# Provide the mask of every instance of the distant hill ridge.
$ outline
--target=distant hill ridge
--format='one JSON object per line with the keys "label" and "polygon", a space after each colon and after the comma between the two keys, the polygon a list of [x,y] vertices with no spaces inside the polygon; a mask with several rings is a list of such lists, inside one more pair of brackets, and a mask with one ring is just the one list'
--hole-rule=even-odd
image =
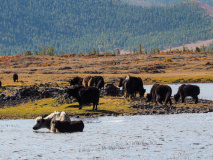
{"label": "distant hill ridge", "polygon": [[132,51],[139,48],[140,43],[144,49],[158,48],[162,49],[166,47],[178,46],[184,44],[200,40],[204,40],[213,38],[213,19],[199,7],[204,5],[192,3],[181,3],[175,6],[163,7],[146,7],[129,5],[118,0],[80,0],[76,1],[70,0],[59,0],[61,1],[50,0],[46,1],[42,0],[9,0],[11,1],[0,0],[0,54],[16,54],[23,53],[29,50],[33,53],[36,52],[41,52],[41,49],[48,50],[42,46],[48,47],[52,44],[55,52],[59,53],[63,52],[67,53],[80,52],[85,53],[93,50],[93,48],[100,51],[111,50],[116,51],[116,48]]}
{"label": "distant hill ridge", "polygon": [[194,1],[201,2],[205,4],[213,7],[213,1],[211,0],[198,0],[200,1],[196,0],[120,0],[123,2],[135,5],[150,6],[164,6],[168,5],[175,4],[182,2],[190,2]]}
{"label": "distant hill ridge", "polygon": [[205,10],[209,15],[213,17],[213,7],[210,6],[202,2],[198,1],[192,1],[195,3]]}

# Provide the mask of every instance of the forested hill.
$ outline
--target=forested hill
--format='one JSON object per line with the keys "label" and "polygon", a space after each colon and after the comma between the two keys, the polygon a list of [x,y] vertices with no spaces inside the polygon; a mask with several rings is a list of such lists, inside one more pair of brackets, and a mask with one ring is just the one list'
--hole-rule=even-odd
{"label": "forested hill", "polygon": [[[163,6],[170,5],[186,1],[187,0],[120,0],[123,2],[135,5],[151,6]],[[213,7],[213,0],[188,0],[188,2],[194,1],[195,3],[195,1],[202,2],[208,5]]]}
{"label": "forested hill", "polygon": [[0,0],[0,54],[14,54],[23,53],[29,50],[34,53],[35,49],[38,53],[43,46],[49,47],[51,44],[57,53],[64,51],[66,53],[81,52],[85,53],[94,48],[101,50],[112,50],[116,48],[133,50],[138,48],[139,44],[144,48],[161,48],[187,43],[193,41],[213,38],[213,20],[200,7],[193,3],[182,3],[174,6],[164,7],[149,7],[147,8],[139,6],[129,5],[118,0],[62,0],[58,1],[52,0]]}

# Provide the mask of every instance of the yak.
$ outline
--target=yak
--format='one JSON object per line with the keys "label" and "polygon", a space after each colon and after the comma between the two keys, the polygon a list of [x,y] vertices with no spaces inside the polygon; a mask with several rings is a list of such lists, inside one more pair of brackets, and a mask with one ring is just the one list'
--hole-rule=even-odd
{"label": "yak", "polygon": [[56,120],[61,121],[66,121],[70,122],[71,121],[69,116],[66,112],[62,111],[63,112],[56,112],[56,111],[50,114],[51,115],[45,116],[43,115],[36,118],[36,123],[33,127],[34,130],[37,130],[42,128],[46,128],[50,130],[50,132],[58,132],[56,128],[54,127],[53,122],[54,121]]}
{"label": "yak", "polygon": [[172,92],[172,90],[170,86],[166,85],[154,84],[151,89],[150,94],[148,94],[147,93],[146,102],[152,101],[151,100],[153,101],[157,104],[158,101],[162,106],[162,101],[164,101],[166,106],[169,101],[171,107],[172,104],[171,99],[171,97],[170,99]]}
{"label": "yak", "polygon": [[198,102],[198,95],[200,94],[200,90],[199,86],[195,85],[186,85],[184,84],[180,86],[177,92],[174,96],[174,98],[176,102],[177,103],[180,98],[182,99],[182,103],[186,102],[185,101],[185,97],[190,96],[194,99],[196,105]]}
{"label": "yak", "polygon": [[81,86],[82,84],[83,78],[81,78],[77,76],[78,77],[74,77],[70,82],[69,80],[70,86],[75,85]]}
{"label": "yak", "polygon": [[99,102],[99,96],[100,98],[99,91],[97,88],[93,87],[87,87],[79,86],[81,87],[77,87],[70,89],[70,88],[65,91],[67,93],[68,97],[74,96],[72,97],[76,98],[79,103],[79,109],[81,109],[83,105],[90,103],[93,103],[93,109],[91,110],[97,110],[97,106]]}
{"label": "yak", "polygon": [[130,94],[130,97],[135,97],[138,92],[140,95],[140,97],[143,97],[146,90],[143,87],[143,83],[141,78],[139,77],[133,77],[128,75],[124,78],[120,78],[119,84],[118,87],[122,87],[122,85],[125,93],[125,95],[127,98]]}
{"label": "yak", "polygon": [[53,125],[55,129],[56,128],[58,131],[59,132],[63,133],[67,132],[71,133],[74,132],[83,132],[84,126],[84,124],[82,120],[78,121],[64,122],[59,121],[57,120],[58,121],[53,121]]}
{"label": "yak", "polygon": [[13,77],[13,81],[16,82],[17,81],[18,83],[18,74],[14,74]]}

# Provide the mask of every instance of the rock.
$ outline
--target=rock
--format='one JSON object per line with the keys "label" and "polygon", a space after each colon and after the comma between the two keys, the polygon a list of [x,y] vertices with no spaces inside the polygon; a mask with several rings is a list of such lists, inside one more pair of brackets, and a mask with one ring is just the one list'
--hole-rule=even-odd
{"label": "rock", "polygon": [[65,66],[67,67],[61,67],[57,70],[68,70],[73,68],[69,67]]}
{"label": "rock", "polygon": [[90,113],[85,113],[84,116],[90,116]]}

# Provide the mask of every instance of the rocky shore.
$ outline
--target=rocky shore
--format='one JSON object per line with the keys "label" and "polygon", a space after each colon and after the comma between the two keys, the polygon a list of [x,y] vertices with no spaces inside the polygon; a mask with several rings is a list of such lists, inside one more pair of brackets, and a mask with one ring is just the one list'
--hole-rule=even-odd
{"label": "rocky shore", "polygon": [[[105,88],[106,89],[101,91],[101,99],[106,101],[98,106],[100,106],[98,112],[94,112],[89,109],[82,109],[80,113],[78,107],[73,106],[74,111],[70,111],[69,109],[72,105],[69,104],[76,102],[73,100],[68,103],[62,100],[60,105],[64,104],[68,106],[63,109],[65,111],[71,116],[76,118],[80,117],[107,116],[112,116],[135,115],[159,115],[170,114],[193,113],[204,113],[213,112],[213,101],[209,100],[199,99],[198,104],[194,104],[193,98],[186,98],[186,103],[177,102],[179,103],[174,103],[174,100],[172,96],[172,102],[173,102],[172,106],[156,105],[153,103],[145,103],[144,101],[136,100],[125,99],[123,96],[123,92],[112,84],[108,84]],[[38,100],[49,98],[55,98],[60,99],[60,97],[66,98],[66,94],[64,94],[65,88],[40,87],[34,86],[24,88],[11,90],[5,88],[0,95],[0,109],[4,110],[4,108],[14,108],[15,113],[11,114],[11,111],[9,111],[0,117],[1,119],[26,118],[32,118],[36,117],[39,113],[48,114],[42,112],[43,107],[41,106],[46,106],[46,104],[40,105],[36,104]],[[32,113],[27,109],[21,113],[16,113],[16,107],[19,108],[23,104],[25,104],[29,102],[35,102],[35,105],[32,104],[32,108],[34,108]],[[117,107],[112,108],[114,103],[110,103],[114,100],[117,104],[117,101],[121,101],[119,105],[120,109],[117,109]],[[56,108],[55,106],[54,110],[59,110],[62,108]],[[109,102],[109,105],[103,103]]]}

